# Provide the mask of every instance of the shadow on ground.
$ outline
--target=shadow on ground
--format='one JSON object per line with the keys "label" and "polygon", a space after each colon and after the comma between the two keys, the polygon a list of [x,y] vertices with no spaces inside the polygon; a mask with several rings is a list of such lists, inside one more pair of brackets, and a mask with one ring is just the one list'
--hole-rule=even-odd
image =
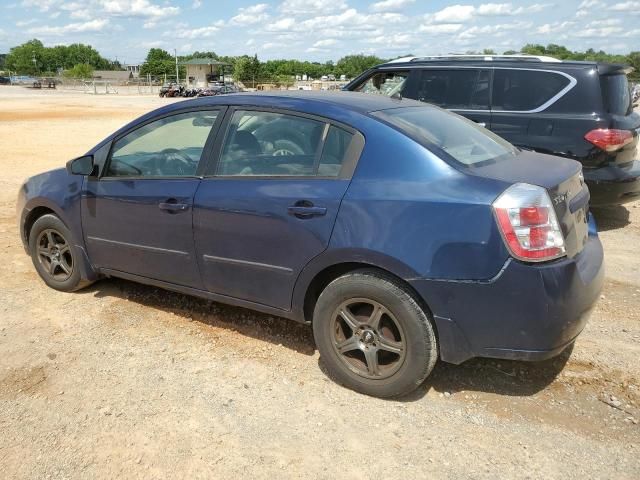
{"label": "shadow on ground", "polygon": [[235,331],[245,336],[283,346],[302,354],[312,356],[316,350],[311,329],[308,325],[238,307],[230,306],[203,299],[129,281],[113,278],[102,280],[79,292],[90,294],[98,298],[115,297],[152,308],[171,312],[185,320],[193,320],[203,324]]}
{"label": "shadow on ground", "polygon": [[[249,337],[281,345],[308,356],[313,355],[316,349],[311,328],[307,325],[238,307],[228,306],[211,301],[119,279],[102,280],[80,292],[93,295],[98,298],[117,297],[149,307],[172,312],[177,316],[220,328],[225,328]],[[430,389],[440,392],[474,391],[513,396],[529,396],[537,393],[552,383],[565,366],[571,354],[571,346],[558,357],[542,362],[525,362],[485,359],[472,359],[460,365],[455,365],[439,362],[430,376],[421,387],[410,394],[394,400],[409,402],[420,400]],[[321,358],[318,363],[320,369],[332,379]]]}
{"label": "shadow on ground", "polygon": [[629,219],[630,213],[626,207],[619,205],[615,206],[590,208],[596,220],[597,226],[599,231],[605,231],[623,228],[631,223]]}

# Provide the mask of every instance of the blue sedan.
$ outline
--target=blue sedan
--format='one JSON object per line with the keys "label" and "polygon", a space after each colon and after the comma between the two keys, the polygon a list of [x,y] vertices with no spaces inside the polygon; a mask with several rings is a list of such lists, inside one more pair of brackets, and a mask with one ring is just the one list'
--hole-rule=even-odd
{"label": "blue sedan", "polygon": [[579,163],[519,149],[460,116],[416,101],[350,93],[285,92],[270,94],[242,94],[195,99],[169,105],[133,121],[64,167],[32,177],[21,188],[18,203],[21,237],[39,275],[53,289],[72,292],[104,277],[118,277],[310,323],[323,361],[334,378],[354,390],[384,398],[406,394],[422,383],[439,359],[456,364],[473,357],[537,360],[557,355],[576,340],[603,285],[603,251],[588,207],[589,195]]}

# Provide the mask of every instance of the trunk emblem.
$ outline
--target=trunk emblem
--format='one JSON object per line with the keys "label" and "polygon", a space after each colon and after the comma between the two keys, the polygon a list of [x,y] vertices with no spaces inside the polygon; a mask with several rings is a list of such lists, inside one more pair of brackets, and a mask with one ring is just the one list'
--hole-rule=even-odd
{"label": "trunk emblem", "polygon": [[567,198],[567,193],[566,193],[555,196],[553,199],[553,203],[556,205],[558,205],[565,201]]}

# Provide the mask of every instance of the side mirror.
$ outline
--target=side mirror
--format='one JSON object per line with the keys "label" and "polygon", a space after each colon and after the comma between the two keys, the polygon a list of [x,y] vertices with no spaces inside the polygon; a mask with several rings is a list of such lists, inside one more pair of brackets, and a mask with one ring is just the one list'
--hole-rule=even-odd
{"label": "side mirror", "polygon": [[93,155],[87,155],[71,160],[66,164],[66,168],[69,173],[73,175],[92,175],[95,169]]}

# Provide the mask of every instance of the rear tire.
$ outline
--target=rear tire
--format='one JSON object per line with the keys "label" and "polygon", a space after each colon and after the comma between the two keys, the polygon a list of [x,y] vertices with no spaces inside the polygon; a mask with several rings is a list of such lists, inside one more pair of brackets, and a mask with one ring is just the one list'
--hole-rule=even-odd
{"label": "rear tire", "polygon": [[69,292],[79,290],[92,282],[82,280],[80,273],[78,254],[76,249],[71,240],[72,236],[69,230],[57,216],[52,214],[47,214],[37,219],[30,230],[29,239],[29,248],[35,269],[46,284],[52,288],[60,291]]}
{"label": "rear tire", "polygon": [[313,318],[314,337],[322,359],[331,377],[347,387],[365,394],[384,398],[405,395],[420,386],[431,372],[437,360],[437,343],[434,329],[429,318],[407,289],[392,277],[376,270],[366,269],[348,273],[334,280],[323,290],[315,306]]}

